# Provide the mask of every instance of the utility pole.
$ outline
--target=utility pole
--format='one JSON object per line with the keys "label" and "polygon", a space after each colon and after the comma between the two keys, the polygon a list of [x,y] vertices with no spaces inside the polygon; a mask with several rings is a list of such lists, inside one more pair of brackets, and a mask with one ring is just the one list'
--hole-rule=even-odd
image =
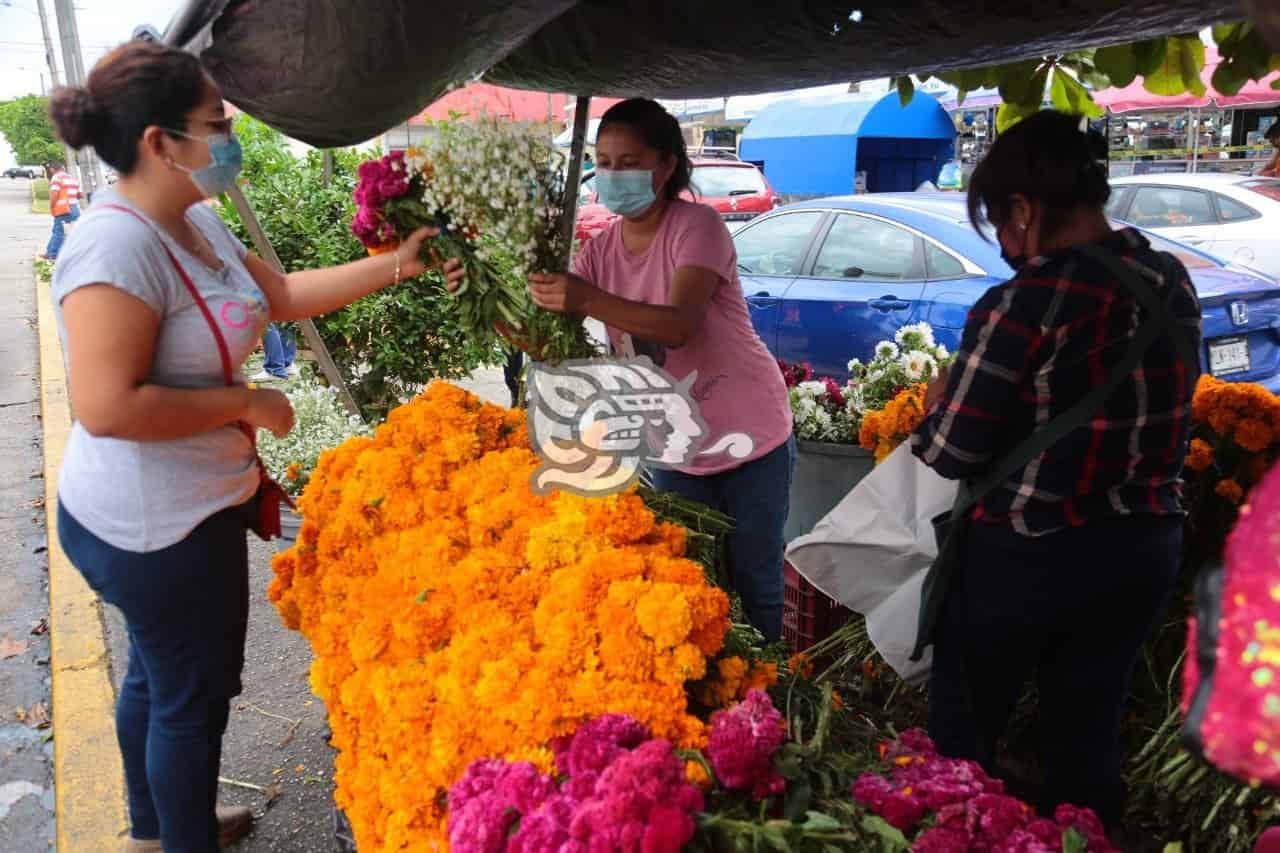
{"label": "utility pole", "polygon": [[[36,0],[44,40],[46,57],[50,73],[51,89],[55,89],[61,85],[57,63],[56,54],[53,47],[45,4],[44,0]],[[69,146],[65,146],[66,161],[69,166],[75,162],[75,152]],[[42,95],[46,94],[43,82],[44,78],[42,73],[41,77],[42,85]]]}
{"label": "utility pole", "polygon": [[[73,0],[53,0],[67,76],[68,86],[83,86],[86,78],[75,16]],[[86,148],[79,152],[75,162],[78,163],[81,183],[88,198],[103,184],[94,153]]]}

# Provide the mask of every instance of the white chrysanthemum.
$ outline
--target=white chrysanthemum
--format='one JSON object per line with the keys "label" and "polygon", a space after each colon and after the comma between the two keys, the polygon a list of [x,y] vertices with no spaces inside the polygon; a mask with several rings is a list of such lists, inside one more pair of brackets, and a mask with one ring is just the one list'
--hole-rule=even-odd
{"label": "white chrysanthemum", "polygon": [[798,384],[797,388],[808,397],[819,397],[827,392],[827,387],[823,382],[810,380]]}
{"label": "white chrysanthemum", "polygon": [[847,368],[850,373],[855,375],[862,369],[863,365],[860,359],[854,358],[847,363]]}
{"label": "white chrysanthemum", "polygon": [[910,324],[903,327],[896,333],[895,340],[902,349],[907,351],[932,347],[935,342],[932,328],[926,323],[921,322],[914,324]]}
{"label": "white chrysanthemum", "polygon": [[945,346],[941,344],[937,344],[935,348],[935,357],[940,362],[947,360],[951,355]]}
{"label": "white chrysanthemum", "polygon": [[894,360],[900,355],[900,351],[896,343],[889,341],[883,341],[876,345],[875,352],[875,358],[878,360]]}
{"label": "white chrysanthemum", "polygon": [[902,366],[910,381],[918,382],[933,375],[936,370],[937,364],[933,357],[921,351],[913,351],[903,356]]}

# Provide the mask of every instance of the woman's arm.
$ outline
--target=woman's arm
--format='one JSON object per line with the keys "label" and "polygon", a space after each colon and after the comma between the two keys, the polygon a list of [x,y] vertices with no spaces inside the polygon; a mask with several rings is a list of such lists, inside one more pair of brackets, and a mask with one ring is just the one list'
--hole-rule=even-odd
{"label": "woman's arm", "polygon": [[545,309],[561,313],[584,314],[637,337],[673,348],[683,348],[696,333],[702,322],[708,304],[719,282],[719,275],[712,270],[695,266],[685,266],[677,269],[673,280],[670,305],[652,305],[625,299],[609,293],[570,273],[540,274],[529,277],[529,288],[534,302]]}
{"label": "woman's arm", "polygon": [[255,427],[265,427],[282,438],[292,426],[293,414],[286,396],[275,390],[252,390],[243,385],[202,389],[179,389],[148,383],[159,322],[157,314],[145,302],[107,283],[80,287],[62,300],[62,312],[66,328],[71,400],[76,417],[91,435],[138,441],[168,441],[192,436],[241,420]]}
{"label": "woman's arm", "polygon": [[[279,322],[309,318],[340,309],[395,282],[398,258],[401,281],[405,281],[423,274],[428,268],[419,258],[423,241],[439,234],[438,229],[422,228],[409,237],[394,251],[334,267],[282,274],[251,253],[245,257],[246,266],[255,281],[265,294],[271,307],[271,320]],[[450,259],[443,267],[447,282],[455,284],[465,278],[465,271],[457,259]]]}

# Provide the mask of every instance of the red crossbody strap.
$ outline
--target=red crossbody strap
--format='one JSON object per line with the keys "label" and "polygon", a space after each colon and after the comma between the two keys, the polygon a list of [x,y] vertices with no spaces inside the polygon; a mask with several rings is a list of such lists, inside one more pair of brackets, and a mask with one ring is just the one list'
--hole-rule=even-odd
{"label": "red crossbody strap", "polygon": [[[153,231],[159,240],[161,246],[190,295],[203,316],[211,332],[219,352],[223,371],[224,381],[229,388],[235,384],[229,349],[225,338],[215,320],[209,307],[180,262],[166,244],[156,228],[151,222],[137,212],[125,206],[113,204],[101,204],[100,208],[121,211],[133,217]],[[238,425],[256,451],[256,435],[251,427],[239,420]],[[268,476],[259,456],[258,463],[264,478]]]}

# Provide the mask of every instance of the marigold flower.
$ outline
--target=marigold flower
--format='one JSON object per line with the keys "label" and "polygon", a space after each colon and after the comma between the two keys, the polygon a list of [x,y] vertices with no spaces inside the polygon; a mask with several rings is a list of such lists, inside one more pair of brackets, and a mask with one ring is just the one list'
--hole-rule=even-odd
{"label": "marigold flower", "polygon": [[1254,417],[1245,417],[1238,422],[1235,428],[1234,439],[1243,449],[1252,453],[1258,453],[1267,449],[1275,441],[1275,435],[1269,425],[1264,421]]}
{"label": "marigold flower", "polygon": [[1215,488],[1215,493],[1227,500],[1232,504],[1239,505],[1243,499],[1244,495],[1243,489],[1238,482],[1231,478],[1227,478],[1220,481]]}
{"label": "marigold flower", "polygon": [[[637,494],[590,500],[567,494],[534,495],[528,481],[540,462],[529,446],[523,414],[488,405],[454,385],[436,382],[419,398],[394,410],[373,436],[353,438],[321,456],[299,501],[304,521],[296,546],[275,558],[268,596],[287,626],[302,631],[313,649],[312,689],[325,701],[338,754],[335,799],[348,815],[360,850],[444,848],[451,818],[489,838],[505,839],[510,817],[479,804],[450,817],[443,796],[478,758],[525,763],[540,775],[555,772],[556,757],[547,745],[603,714],[627,714],[651,733],[683,749],[702,747],[707,727],[688,711],[685,683],[703,678],[706,657],[718,653],[729,627],[729,598],[706,582],[700,565],[684,558],[684,532],[673,525],[657,524]],[[570,832],[557,794],[535,811],[517,834],[525,851]],[[679,839],[693,823],[684,816],[663,824]],[[684,763],[675,758],[674,772],[684,784]],[[735,694],[748,674],[744,663],[734,685]]]}
{"label": "marigold flower", "polygon": [[1194,438],[1190,443],[1189,450],[1185,464],[1188,469],[1198,473],[1204,471],[1214,463],[1214,452],[1212,446],[1200,438]]}

